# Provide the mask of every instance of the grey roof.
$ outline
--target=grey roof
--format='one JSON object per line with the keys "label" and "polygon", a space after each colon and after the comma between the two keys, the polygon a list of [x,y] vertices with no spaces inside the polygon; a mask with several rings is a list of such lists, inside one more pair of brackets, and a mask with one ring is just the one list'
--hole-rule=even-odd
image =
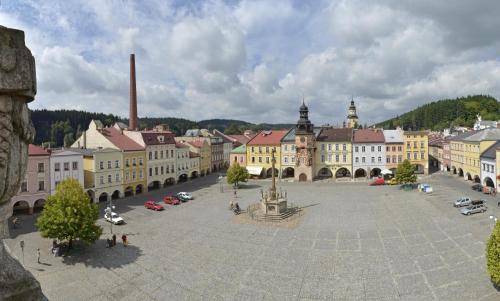
{"label": "grey roof", "polygon": [[282,138],[282,142],[290,143],[291,142],[295,142],[295,133],[296,129],[294,128],[293,128]]}
{"label": "grey roof", "polygon": [[474,142],[487,141],[491,141],[500,140],[500,129],[496,128],[488,128],[476,132],[468,137],[464,138],[464,141]]}
{"label": "grey roof", "polygon": [[478,132],[474,131],[467,131],[469,132],[464,132],[459,134],[455,136],[450,137],[449,140],[452,141],[461,141],[470,136]]}
{"label": "grey roof", "polygon": [[498,141],[487,149],[481,154],[481,158],[485,158],[496,159],[496,151],[500,146],[500,141]]}
{"label": "grey roof", "polygon": [[383,130],[383,132],[386,144],[387,143],[403,143],[403,138],[402,131],[398,130]]}

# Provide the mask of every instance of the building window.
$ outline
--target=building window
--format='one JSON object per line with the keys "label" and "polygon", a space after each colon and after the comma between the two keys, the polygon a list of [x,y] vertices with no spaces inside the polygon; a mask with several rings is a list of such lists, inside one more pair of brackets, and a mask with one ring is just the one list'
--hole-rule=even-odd
{"label": "building window", "polygon": [[154,153],[154,159],[157,160],[158,158],[158,153],[156,150]]}
{"label": "building window", "polygon": [[325,156],[323,155],[321,155],[321,162],[325,162]]}
{"label": "building window", "polygon": [[399,155],[398,158],[398,163],[401,163],[402,161],[402,155]]}
{"label": "building window", "polygon": [[152,168],[149,168],[149,176],[152,177]]}
{"label": "building window", "polygon": [[136,178],[136,172],[134,169],[132,172],[132,179],[135,180]]}
{"label": "building window", "polygon": [[288,163],[288,157],[285,156],[284,159],[284,163]]}
{"label": "building window", "polygon": [[262,153],[262,147],[259,147],[258,149],[259,153]]}
{"label": "building window", "polygon": [[45,189],[44,185],[44,181],[39,181],[38,184],[38,191],[44,191]]}
{"label": "building window", "polygon": [[337,154],[336,153],[335,158],[336,162],[339,162],[339,155]]}
{"label": "building window", "polygon": [[101,175],[100,178],[100,184],[104,184],[104,176]]}
{"label": "building window", "polygon": [[418,155],[418,153],[416,152],[414,152],[414,157],[413,155],[415,161],[416,159],[417,161]]}
{"label": "building window", "polygon": [[386,163],[390,163],[391,161],[391,160],[390,156],[387,156],[386,159]]}
{"label": "building window", "polygon": [[420,144],[420,147],[423,148],[425,147],[424,144],[423,140]]}
{"label": "building window", "polygon": [[21,192],[27,192],[27,183],[25,180],[23,183],[22,181],[21,188]]}
{"label": "building window", "polygon": [[155,167],[155,174],[157,177],[158,173],[158,167]]}
{"label": "building window", "polygon": [[339,149],[339,145],[337,144],[335,144],[335,150],[338,151]]}
{"label": "building window", "polygon": [[398,151],[402,151],[402,146],[398,146]]}
{"label": "building window", "polygon": [[110,169],[112,168],[112,162],[111,161],[107,161],[107,168]]}
{"label": "building window", "polygon": [[321,144],[321,150],[323,150],[324,152],[325,148],[325,144]]}
{"label": "building window", "polygon": [[120,182],[120,175],[118,174],[115,175],[115,180],[116,182]]}
{"label": "building window", "polygon": [[358,146],[355,146],[355,151],[356,153],[360,151],[359,150]]}
{"label": "building window", "polygon": [[127,171],[125,174],[125,180],[128,181],[129,181],[130,175],[129,171],[128,173]]}
{"label": "building window", "polygon": [[292,163],[295,163],[295,157],[292,157],[291,160]]}
{"label": "building window", "polygon": [[386,146],[386,151],[389,152],[390,151],[390,147],[388,146]]}
{"label": "building window", "polygon": [[262,157],[257,158],[259,159],[259,163],[262,163]]}
{"label": "building window", "polygon": [[143,169],[139,170],[139,178],[142,179],[143,178],[143,174],[142,170]]}
{"label": "building window", "polygon": [[284,150],[287,151],[288,151],[288,146],[286,145],[284,145]]}
{"label": "building window", "polygon": [[328,150],[331,150],[332,149],[331,144],[328,144]]}
{"label": "building window", "polygon": [[57,186],[58,186],[60,182],[58,181],[56,181],[55,184],[55,188],[57,188]]}
{"label": "building window", "polygon": [[108,183],[111,183],[112,181],[112,175],[108,175]]}
{"label": "building window", "polygon": [[120,167],[119,162],[119,160],[115,160],[115,168],[119,168]]}
{"label": "building window", "polygon": [[240,157],[240,163],[243,163],[243,158],[245,157],[241,156]]}
{"label": "building window", "polygon": [[392,163],[397,163],[397,158],[394,154],[394,156],[392,156]]}
{"label": "building window", "polygon": [[358,163],[359,163],[359,158],[357,157],[355,157],[355,162]]}
{"label": "building window", "polygon": [[381,152],[382,150],[382,146],[378,146],[378,151]]}
{"label": "building window", "polygon": [[328,162],[331,162],[332,160],[332,156],[330,153],[328,156]]}
{"label": "building window", "polygon": [[126,164],[125,162],[126,167],[130,167],[130,165],[129,161],[130,163],[129,159],[126,159]]}
{"label": "building window", "polygon": [[375,163],[375,157],[371,157],[371,163]]}
{"label": "building window", "polygon": [[134,166],[138,165],[136,163],[136,158],[132,158],[132,165]]}
{"label": "building window", "polygon": [[417,141],[414,141],[413,143],[413,147],[416,148],[417,148]]}
{"label": "building window", "polygon": [[382,157],[379,156],[378,158],[378,162],[381,163],[382,161]]}
{"label": "building window", "polygon": [[409,142],[407,142],[407,148],[411,148],[411,143]]}
{"label": "building window", "polygon": [[38,173],[43,173],[44,171],[44,163],[38,163]]}
{"label": "building window", "polygon": [[409,152],[407,152],[407,159],[410,160],[411,158],[411,153]]}
{"label": "building window", "polygon": [[148,156],[150,161],[151,159],[152,161],[152,152],[149,152]]}
{"label": "building window", "polygon": [[362,150],[360,151],[365,152],[365,146],[362,146]]}
{"label": "building window", "polygon": [[424,160],[425,158],[425,152],[421,152],[421,159]]}
{"label": "building window", "polygon": [[374,152],[375,150],[375,146],[371,146],[371,151]]}
{"label": "building window", "polygon": [[64,171],[69,171],[69,162],[65,162],[63,163],[64,167]]}
{"label": "building window", "polygon": [[347,161],[347,157],[344,153],[343,158],[343,162],[346,162]]}
{"label": "building window", "polygon": [[346,144],[343,144],[343,150],[346,151]]}
{"label": "building window", "polygon": [[72,170],[78,170],[78,162],[72,162]]}
{"label": "building window", "polygon": [[362,163],[365,163],[365,157],[362,157]]}
{"label": "building window", "polygon": [[266,163],[270,163],[270,158],[268,157],[266,157]]}
{"label": "building window", "polygon": [[60,163],[55,163],[55,167],[54,170],[56,171],[60,171]]}
{"label": "building window", "polygon": [[254,163],[255,163],[255,157],[251,157],[251,162]]}

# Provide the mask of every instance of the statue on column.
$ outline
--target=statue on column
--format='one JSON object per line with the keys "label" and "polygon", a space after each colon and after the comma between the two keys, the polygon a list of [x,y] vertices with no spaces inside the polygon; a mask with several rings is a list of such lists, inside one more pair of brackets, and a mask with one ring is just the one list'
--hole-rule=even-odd
{"label": "statue on column", "polygon": [[12,214],[12,209],[10,205],[10,200],[18,191],[25,176],[28,158],[28,146],[33,140],[35,132],[30,118],[30,114],[27,103],[33,101],[36,91],[35,62],[30,50],[25,46],[23,31],[0,26],[0,300],[42,300],[43,296],[41,290],[40,285],[30,272],[26,271],[18,261],[11,257],[4,247],[3,241],[8,235],[8,219]]}

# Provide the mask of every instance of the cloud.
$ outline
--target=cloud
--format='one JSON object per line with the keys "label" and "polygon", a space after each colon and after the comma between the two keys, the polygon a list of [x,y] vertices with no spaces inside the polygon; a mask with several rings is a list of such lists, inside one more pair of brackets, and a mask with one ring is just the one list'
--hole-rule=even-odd
{"label": "cloud", "polygon": [[237,118],[254,122],[295,122],[298,117],[298,108],[303,95],[310,106],[312,120],[316,124],[343,124],[350,99],[354,96],[362,124],[381,121],[433,100],[479,93],[500,97],[500,69],[497,57],[500,40],[500,4],[493,1],[456,1],[453,6],[439,1],[352,0],[300,2],[294,1],[212,1],[206,2],[148,1],[35,1],[24,0],[0,5],[0,24],[25,29],[27,43],[34,53],[37,64],[39,93],[35,102],[29,104],[34,108],[74,108],[128,116],[128,62],[130,53],[136,53],[136,60],[139,112],[140,116],[178,116],[195,120],[210,118]]}

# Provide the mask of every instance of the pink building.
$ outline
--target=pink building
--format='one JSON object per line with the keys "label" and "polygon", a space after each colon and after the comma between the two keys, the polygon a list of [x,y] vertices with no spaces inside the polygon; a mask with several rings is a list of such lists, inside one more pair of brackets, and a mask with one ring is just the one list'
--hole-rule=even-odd
{"label": "pink building", "polygon": [[31,214],[35,211],[41,210],[47,197],[50,193],[50,185],[49,162],[50,152],[44,148],[29,144],[29,153],[28,164],[25,179],[22,183],[19,193],[11,199],[11,204],[14,213],[19,212],[23,212]]}

